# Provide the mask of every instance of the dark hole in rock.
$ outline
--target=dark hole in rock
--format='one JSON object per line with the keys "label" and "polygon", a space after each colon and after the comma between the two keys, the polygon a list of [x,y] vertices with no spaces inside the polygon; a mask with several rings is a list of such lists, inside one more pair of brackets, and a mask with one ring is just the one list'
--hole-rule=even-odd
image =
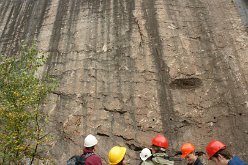
{"label": "dark hole in rock", "polygon": [[240,116],[242,116],[242,113],[239,113]]}
{"label": "dark hole in rock", "polygon": [[185,120],[183,120],[182,123],[185,124],[190,124],[189,121]]}
{"label": "dark hole in rock", "polygon": [[171,121],[174,119],[170,118],[170,122]]}
{"label": "dark hole in rock", "polygon": [[216,117],[213,118],[216,119]]}
{"label": "dark hole in rock", "polygon": [[174,89],[193,89],[201,86],[202,84],[202,83],[201,79],[197,78],[179,78],[181,79],[176,79],[170,83],[170,87]]}
{"label": "dark hole in rock", "polygon": [[151,119],[154,121],[155,121],[155,119]]}

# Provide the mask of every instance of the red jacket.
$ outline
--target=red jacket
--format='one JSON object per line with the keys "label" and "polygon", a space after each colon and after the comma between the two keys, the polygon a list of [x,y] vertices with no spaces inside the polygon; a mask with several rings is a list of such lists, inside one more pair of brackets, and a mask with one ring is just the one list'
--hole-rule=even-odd
{"label": "red jacket", "polygon": [[[102,165],[101,159],[98,155],[94,154],[92,155],[85,160],[85,165]],[[88,153],[92,153],[95,151],[91,150],[85,149],[83,150],[84,154]]]}

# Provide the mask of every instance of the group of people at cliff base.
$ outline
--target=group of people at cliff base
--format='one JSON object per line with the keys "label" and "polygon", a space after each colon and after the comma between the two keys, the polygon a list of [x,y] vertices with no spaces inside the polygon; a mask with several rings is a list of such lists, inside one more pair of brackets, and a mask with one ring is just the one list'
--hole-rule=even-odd
{"label": "group of people at cliff base", "polygon": [[[168,149],[169,145],[167,138],[161,134],[157,134],[152,140],[151,148],[144,148],[140,153],[140,157],[141,161],[140,165],[174,165],[174,161],[167,155],[166,150]],[[209,142],[206,148],[206,152],[210,161],[211,161],[216,165],[248,165],[248,164],[241,160],[238,156],[234,156],[228,151],[228,147],[222,142],[217,140],[212,140],[214,141]],[[96,148],[95,147],[98,142],[95,136],[89,134],[84,140],[84,148],[83,153],[74,164],[79,165],[83,164],[88,165],[102,165],[101,159],[98,155],[94,153]],[[179,153],[183,159],[185,159],[188,165],[203,165],[198,156],[201,155],[195,149],[194,145],[190,143],[183,144]],[[113,146],[108,153],[108,163],[111,165],[126,165],[127,163],[125,157],[127,150],[125,147],[119,146]],[[68,160],[66,165],[72,165],[69,160]]]}

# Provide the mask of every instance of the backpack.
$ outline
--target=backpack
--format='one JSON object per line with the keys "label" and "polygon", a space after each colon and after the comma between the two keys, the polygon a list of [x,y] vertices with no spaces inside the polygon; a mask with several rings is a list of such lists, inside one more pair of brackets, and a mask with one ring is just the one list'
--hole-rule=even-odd
{"label": "backpack", "polygon": [[95,154],[93,153],[88,153],[81,155],[82,156],[76,155],[72,156],[67,162],[67,165],[85,165],[85,162],[87,158]]}

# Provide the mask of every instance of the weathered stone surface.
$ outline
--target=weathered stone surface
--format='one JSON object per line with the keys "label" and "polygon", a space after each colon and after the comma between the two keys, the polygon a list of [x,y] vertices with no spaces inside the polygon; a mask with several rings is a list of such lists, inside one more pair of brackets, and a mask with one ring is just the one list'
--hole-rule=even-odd
{"label": "weathered stone surface", "polygon": [[248,78],[248,44],[247,30],[242,23],[237,9],[232,1],[220,0],[93,0],[0,0],[0,52],[8,54],[16,53],[22,40],[29,41],[33,39],[37,40],[39,48],[49,57],[48,64],[40,71],[47,72],[57,78],[59,82],[59,86],[54,93],[50,95],[43,106],[49,117],[49,131],[54,134],[55,140],[49,147],[48,155],[58,164],[64,164],[69,157],[81,152],[84,137],[90,133],[95,134],[99,140],[97,151],[107,164],[107,152],[113,145],[122,145],[128,148],[127,157],[129,164],[137,164],[139,151],[144,147],[149,147],[152,137],[161,132],[167,136],[170,142],[170,151],[179,150],[182,143],[191,142],[195,144],[199,150],[204,150],[207,143],[214,138],[219,139],[229,145],[232,151],[247,160],[248,126],[248,88],[247,84]]}

